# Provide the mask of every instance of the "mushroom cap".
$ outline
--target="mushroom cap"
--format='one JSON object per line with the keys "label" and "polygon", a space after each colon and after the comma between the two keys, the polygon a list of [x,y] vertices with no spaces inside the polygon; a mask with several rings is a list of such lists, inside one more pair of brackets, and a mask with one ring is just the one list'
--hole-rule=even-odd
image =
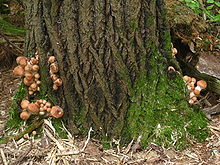
{"label": "mushroom cap", "polygon": [[201,89],[205,89],[207,87],[207,83],[203,80],[199,80],[197,83],[198,87],[199,85]]}
{"label": "mushroom cap", "polygon": [[51,109],[50,113],[51,115],[52,116],[56,118],[59,118],[63,116],[64,112],[62,108],[58,106],[53,106]]}
{"label": "mushroom cap", "polygon": [[190,82],[191,81],[191,77],[190,77],[186,75],[183,77],[183,80],[186,82]]}
{"label": "mushroom cap", "polygon": [[33,65],[32,68],[33,71],[36,72],[39,70],[39,66],[37,65]]}
{"label": "mushroom cap", "polygon": [[54,63],[55,61],[55,57],[54,56],[50,56],[48,60],[49,63]]}
{"label": "mushroom cap", "polygon": [[196,89],[195,88],[194,93],[195,95],[199,95],[200,93],[200,91]]}
{"label": "mushroom cap", "polygon": [[29,86],[33,89],[37,89],[37,84],[35,83],[33,83]]}
{"label": "mushroom cap", "polygon": [[59,87],[60,86],[62,85],[62,79],[58,78],[55,82],[54,80],[54,84]]}
{"label": "mushroom cap", "polygon": [[26,74],[25,72],[25,76],[27,80],[31,80],[33,78],[33,74],[27,72]]}
{"label": "mushroom cap", "polygon": [[28,120],[30,118],[31,114],[26,111],[24,111],[20,113],[20,118],[24,120]]}
{"label": "mushroom cap", "polygon": [[24,74],[24,69],[19,65],[20,66],[16,66],[13,71],[13,74],[16,76],[23,76]]}
{"label": "mushroom cap", "polygon": [[23,58],[20,58],[19,64],[22,66],[26,66],[28,63],[28,59],[25,57],[21,57]]}
{"label": "mushroom cap", "polygon": [[50,66],[50,72],[53,73],[57,73],[58,72],[58,68],[57,63],[52,63]]}
{"label": "mushroom cap", "polygon": [[24,70],[30,72],[32,71],[32,65],[29,64],[25,66]]}
{"label": "mushroom cap", "polygon": [[34,65],[38,63],[38,60],[35,58],[31,58],[30,61],[32,65]]}
{"label": "mushroom cap", "polygon": [[38,105],[34,103],[31,103],[28,105],[28,109],[31,113],[36,114],[39,112],[39,106]]}
{"label": "mushroom cap", "polygon": [[53,84],[53,90],[58,90],[58,86],[55,84]]}
{"label": "mushroom cap", "polygon": [[176,48],[172,48],[172,52],[175,56],[176,55],[178,51],[177,50]]}
{"label": "mushroom cap", "polygon": [[55,74],[51,74],[50,77],[53,81],[56,81],[58,78],[59,77]]}
{"label": "mushroom cap", "polygon": [[22,110],[23,109],[27,109],[30,102],[27,100],[22,100],[20,105],[21,105]]}
{"label": "mushroom cap", "polygon": [[192,91],[192,90],[196,89],[195,88],[194,84],[189,83],[187,86],[188,90]]}
{"label": "mushroom cap", "polygon": [[193,76],[191,79],[191,83],[195,84],[196,82],[196,80]]}
{"label": "mushroom cap", "polygon": [[20,56],[16,58],[16,61],[18,65],[25,66],[27,65],[27,58],[23,56]]}
{"label": "mushroom cap", "polygon": [[29,95],[33,95],[34,93],[34,91],[30,90],[28,92]]}
{"label": "mushroom cap", "polygon": [[38,73],[34,74],[34,77],[37,79],[41,78],[40,77],[40,75],[41,74]]}
{"label": "mushroom cap", "polygon": [[50,102],[46,102],[45,106],[48,108],[52,107],[51,106],[51,103]]}
{"label": "mushroom cap", "polygon": [[25,85],[29,86],[34,82],[31,78],[31,80],[27,80],[26,76],[23,80],[23,81]]}
{"label": "mushroom cap", "polygon": [[24,57],[25,56],[20,56],[16,58],[16,62],[19,66],[20,62],[20,59]]}

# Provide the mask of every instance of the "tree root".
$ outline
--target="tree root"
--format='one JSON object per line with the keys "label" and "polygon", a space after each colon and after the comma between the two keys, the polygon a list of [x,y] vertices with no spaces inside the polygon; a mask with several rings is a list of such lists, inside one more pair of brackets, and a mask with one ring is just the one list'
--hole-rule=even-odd
{"label": "tree root", "polygon": [[14,136],[12,136],[0,139],[0,144],[5,144],[12,141],[14,138],[14,140],[18,140],[24,136],[25,134],[29,134],[30,133],[34,130],[36,129],[43,124],[44,120],[45,119],[38,119],[36,122],[20,133]]}

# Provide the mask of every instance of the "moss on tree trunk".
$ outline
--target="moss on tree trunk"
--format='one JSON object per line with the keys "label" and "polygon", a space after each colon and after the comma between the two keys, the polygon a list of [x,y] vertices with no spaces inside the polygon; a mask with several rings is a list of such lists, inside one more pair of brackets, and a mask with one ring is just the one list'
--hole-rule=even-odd
{"label": "moss on tree trunk", "polygon": [[[26,52],[28,56],[33,56],[36,50],[40,51],[41,65],[42,84],[40,97],[44,96],[63,107],[65,110],[65,119],[68,126],[71,131],[76,134],[81,134],[86,133],[90,126],[93,128],[97,137],[109,140],[112,138],[120,138],[127,142],[132,138],[136,138],[141,135],[142,137],[141,142],[145,146],[151,142],[155,142],[168,146],[175,145],[182,148],[187,142],[187,137],[195,137],[203,140],[207,137],[206,123],[201,112],[196,112],[189,108],[185,96],[185,87],[180,75],[167,70],[168,66],[172,66],[179,70],[179,66],[171,56],[171,52],[169,28],[166,19],[166,13],[163,0],[103,0],[99,1],[91,0],[87,1],[77,0],[28,0],[25,2],[26,10],[26,22],[27,26],[26,47]],[[60,75],[63,81],[63,86],[56,92],[52,91],[52,83],[48,77],[49,73],[47,61],[49,55],[53,55],[57,58],[60,70]]]}

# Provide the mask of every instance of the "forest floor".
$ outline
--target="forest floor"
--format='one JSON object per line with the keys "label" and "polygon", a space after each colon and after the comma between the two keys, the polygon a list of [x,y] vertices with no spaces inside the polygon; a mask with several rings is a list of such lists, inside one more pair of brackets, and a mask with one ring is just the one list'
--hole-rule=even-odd
{"label": "forest floor", "polygon": [[[42,127],[43,129],[41,136],[31,135],[30,137],[22,138],[19,140],[0,145],[0,164],[9,165],[26,165],[30,164],[35,165],[39,164],[40,165],[59,164],[57,165],[70,164],[121,164],[132,165],[153,164],[180,164],[206,164],[215,165],[220,164],[220,116],[216,115],[212,119],[209,124],[211,136],[202,144],[191,141],[191,147],[182,151],[178,151],[171,148],[168,149],[152,144],[147,148],[142,150],[135,150],[135,142],[125,147],[118,146],[116,149],[103,149],[103,148],[99,141],[90,138],[91,131],[87,133],[89,135],[83,139],[71,136],[71,134],[65,139],[60,138],[55,131],[49,119],[45,121]],[[7,120],[9,107],[12,103],[12,97],[15,93],[20,83],[20,79],[16,78],[12,75],[12,70],[0,71],[0,136],[4,135],[4,126]],[[117,140],[113,143],[117,144]]]}

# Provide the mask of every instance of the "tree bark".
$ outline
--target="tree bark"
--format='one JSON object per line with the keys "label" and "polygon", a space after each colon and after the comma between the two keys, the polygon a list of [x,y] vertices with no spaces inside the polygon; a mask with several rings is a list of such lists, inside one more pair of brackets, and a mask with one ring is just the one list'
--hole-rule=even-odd
{"label": "tree bark", "polygon": [[[167,71],[168,66],[173,66],[176,70],[180,70],[178,65],[171,55],[170,37],[163,0],[102,0],[98,1],[92,0],[25,0],[26,12],[26,24],[27,28],[26,43],[25,49],[28,56],[33,56],[36,51],[40,51],[41,78],[42,82],[40,94],[35,97],[46,97],[54,103],[58,104],[65,109],[65,118],[69,129],[75,134],[86,133],[91,126],[94,129],[97,137],[117,138],[122,137],[125,141],[142,135],[143,145],[155,140],[156,135],[162,141],[169,141],[173,132],[178,136],[186,136],[186,132],[182,134],[184,125],[194,118],[189,116],[193,113],[188,107],[185,97],[185,89],[181,76],[174,72]],[[49,72],[47,60],[50,55],[54,55],[58,61],[59,69],[59,74],[63,81],[63,86],[57,91],[52,91],[52,82],[49,77]],[[164,136],[168,131],[168,137],[164,139],[156,132],[159,128]],[[187,124],[186,129],[191,128],[191,124]]]}

